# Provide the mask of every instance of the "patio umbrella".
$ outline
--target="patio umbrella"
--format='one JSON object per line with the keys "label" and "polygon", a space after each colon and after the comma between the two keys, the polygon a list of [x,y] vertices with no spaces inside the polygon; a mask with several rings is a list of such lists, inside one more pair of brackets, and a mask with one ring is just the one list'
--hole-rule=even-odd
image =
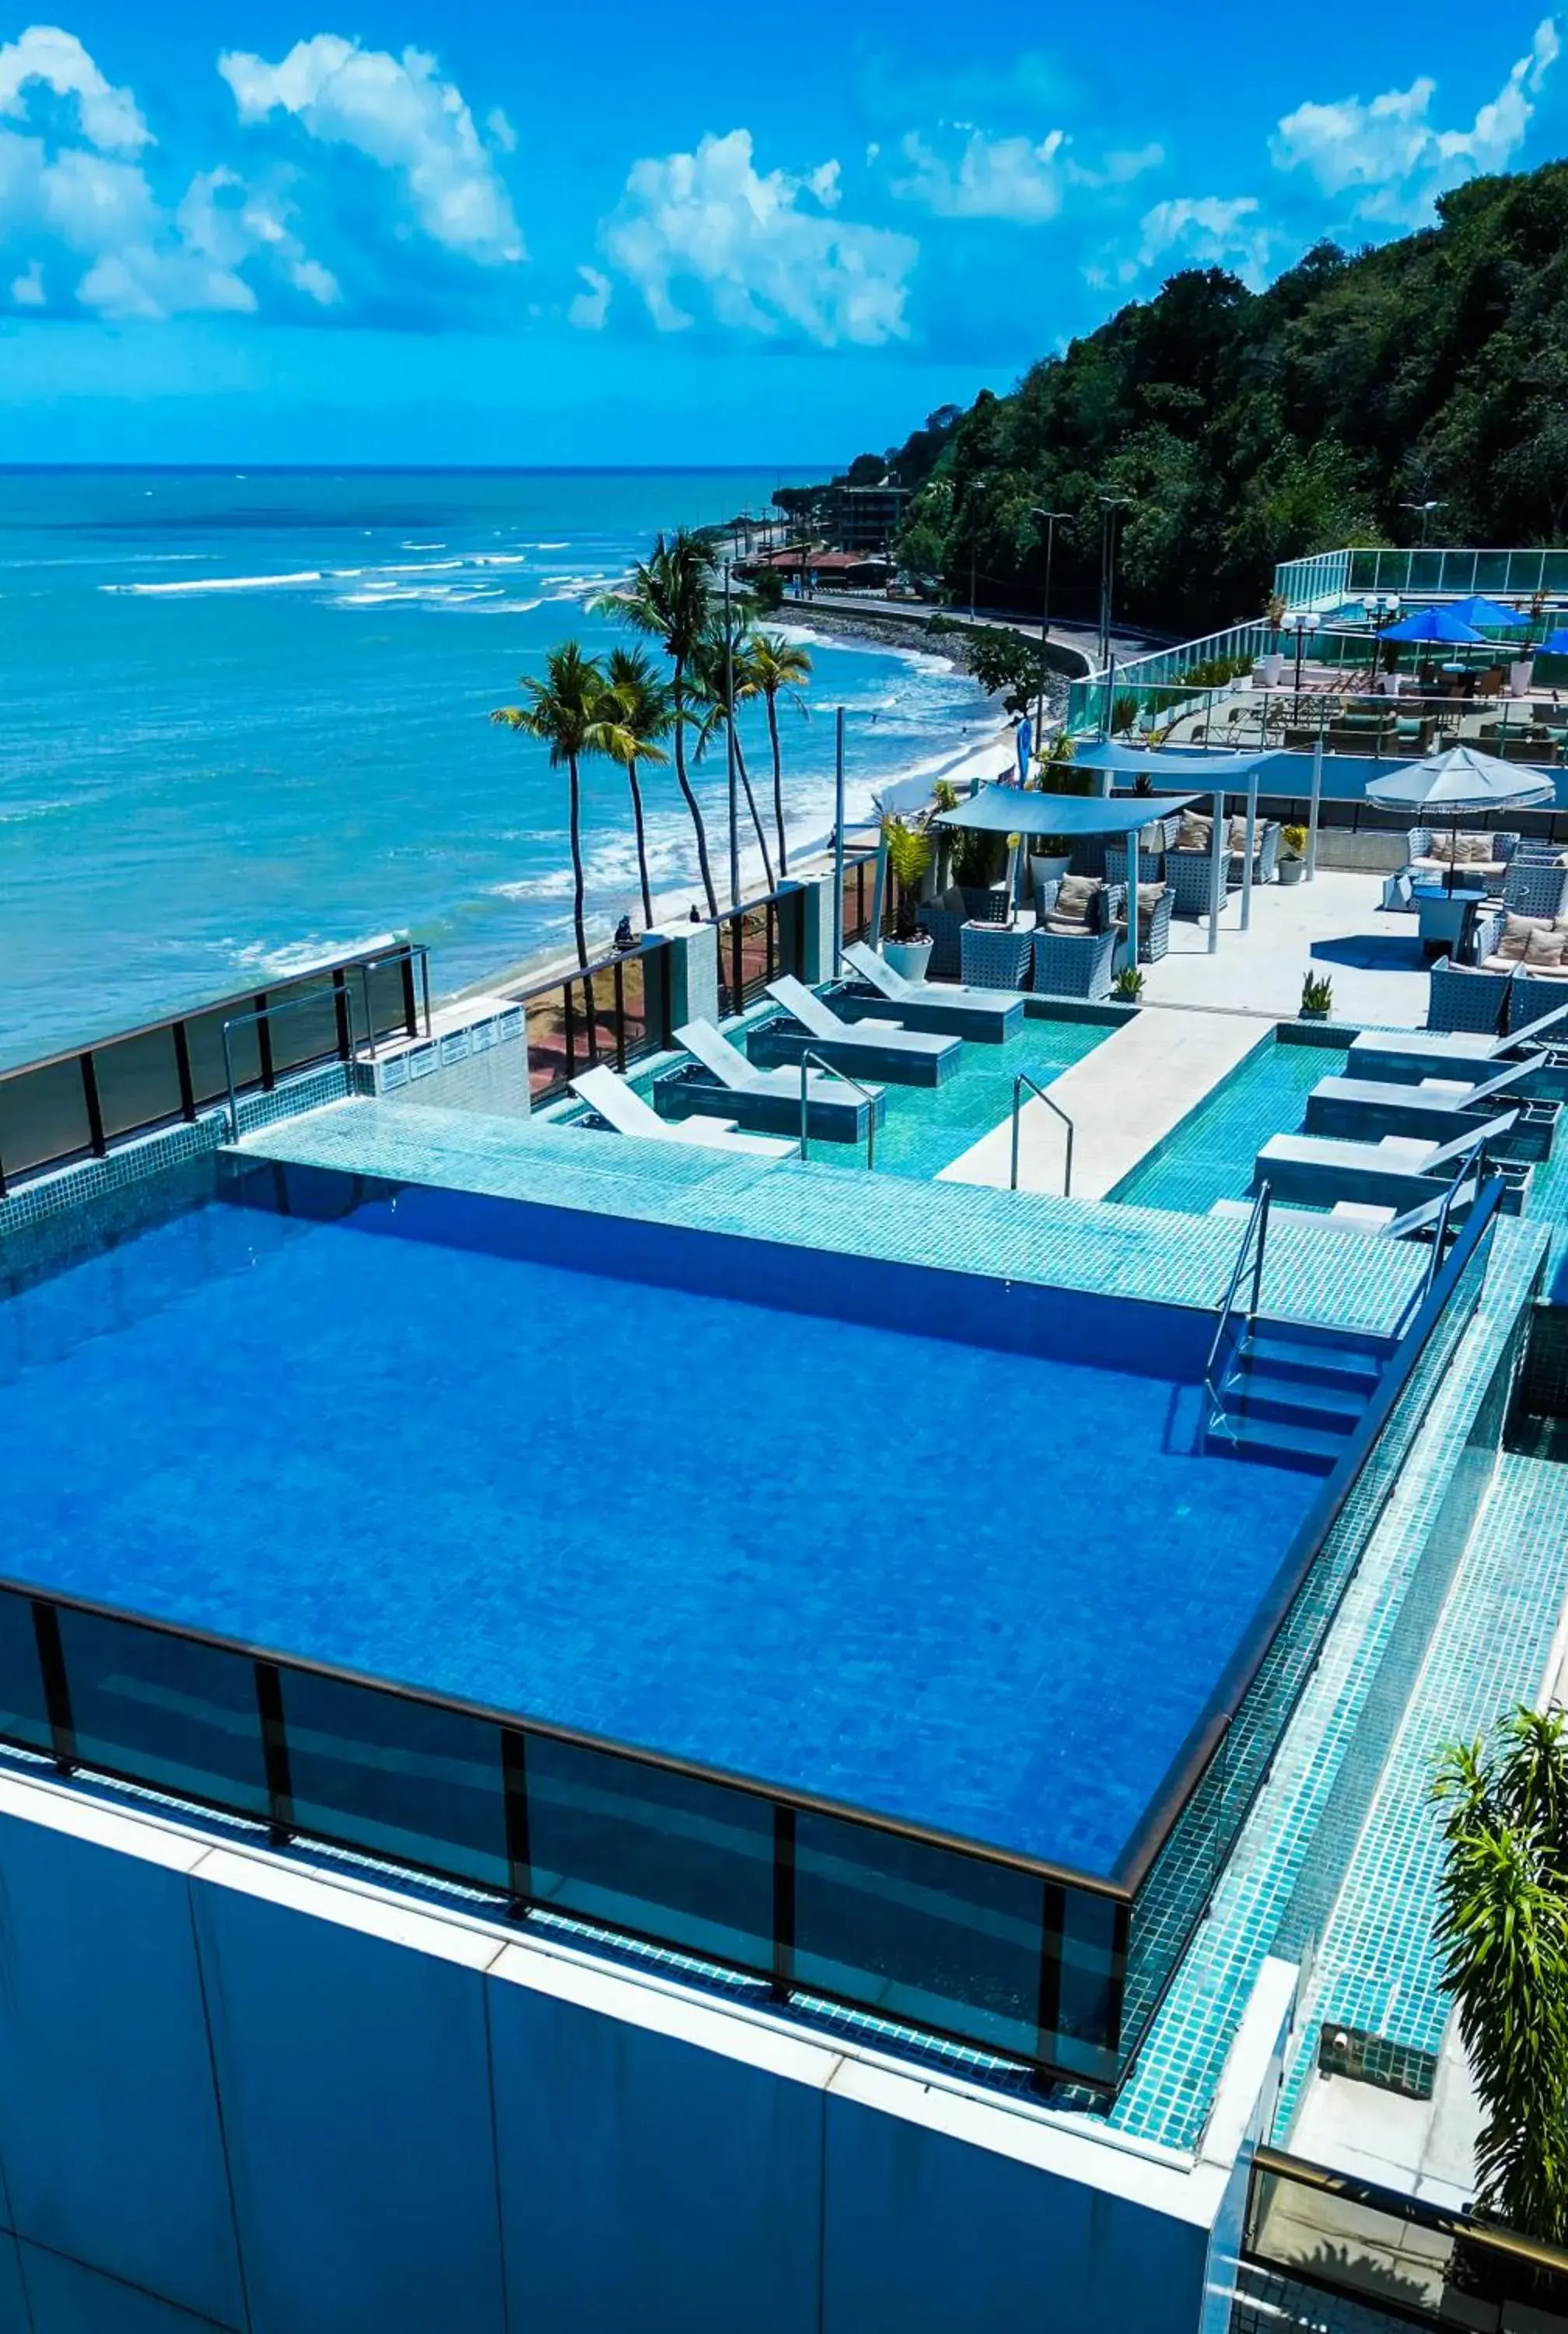
{"label": "patio umbrella", "polygon": [[1378,641],[1444,643],[1448,644],[1485,645],[1484,634],[1448,608],[1431,606],[1419,610],[1397,622],[1382,629],[1376,636]]}
{"label": "patio umbrella", "polygon": [[1541,643],[1537,652],[1542,655],[1568,656],[1568,628],[1554,632]]}
{"label": "patio umbrella", "polygon": [[1529,627],[1533,619],[1526,613],[1478,593],[1447,604],[1447,612],[1473,626],[1514,629]]}
{"label": "patio umbrella", "polygon": [[[1504,808],[1519,809],[1555,800],[1555,784],[1548,776],[1507,763],[1464,744],[1429,757],[1407,764],[1367,784],[1366,799],[1381,808],[1419,814],[1424,823],[1448,823],[1457,840],[1459,819]],[[1453,888],[1453,856],[1451,852],[1445,885],[1450,895]]]}

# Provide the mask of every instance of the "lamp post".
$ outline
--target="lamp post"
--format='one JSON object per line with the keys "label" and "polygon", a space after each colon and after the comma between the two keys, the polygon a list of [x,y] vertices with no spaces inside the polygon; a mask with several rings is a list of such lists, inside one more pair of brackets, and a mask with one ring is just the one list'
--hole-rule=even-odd
{"label": "lamp post", "polygon": [[1421,524],[1420,527],[1419,548],[1427,547],[1429,521],[1431,513],[1446,506],[1438,498],[1419,501],[1402,501],[1400,507],[1419,516]]}
{"label": "lamp post", "polygon": [[1371,693],[1376,693],[1380,625],[1398,612],[1400,603],[1400,595],[1392,593],[1371,593],[1364,596],[1362,603],[1371,631]]}
{"label": "lamp post", "polygon": [[1101,493],[1100,497],[1102,516],[1100,630],[1100,664],[1102,670],[1110,664],[1112,625],[1116,512],[1128,506],[1128,497]]}
{"label": "lamp post", "polygon": [[1044,720],[1046,689],[1047,654],[1054,529],[1055,524],[1066,518],[1067,514],[1032,506],[1030,516],[1046,525],[1046,545],[1041,622],[1041,646],[1035,732],[1036,750],[1041,747],[1044,737]]}
{"label": "lamp post", "polygon": [[1298,722],[1300,719],[1300,699],[1302,686],[1302,664],[1306,640],[1319,626],[1321,619],[1317,613],[1297,611],[1286,612],[1282,621],[1281,630],[1295,634],[1295,670],[1294,674],[1295,716]]}

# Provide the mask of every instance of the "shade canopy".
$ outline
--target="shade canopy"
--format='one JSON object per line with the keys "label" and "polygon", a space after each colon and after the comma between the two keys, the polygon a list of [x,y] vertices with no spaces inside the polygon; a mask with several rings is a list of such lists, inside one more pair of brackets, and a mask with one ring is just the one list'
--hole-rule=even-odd
{"label": "shade canopy", "polygon": [[1498,809],[1519,809],[1555,799],[1555,786],[1552,777],[1460,745],[1422,760],[1409,763],[1367,785],[1366,798],[1379,807],[1403,812],[1419,812],[1442,820]]}
{"label": "shade canopy", "polygon": [[1475,594],[1447,604],[1447,612],[1473,626],[1498,628],[1527,628],[1533,621],[1528,614],[1480,594]]}
{"label": "shade canopy", "polygon": [[1544,655],[1560,656],[1568,656],[1568,628],[1554,632],[1540,644],[1538,653]]}
{"label": "shade canopy", "polygon": [[1438,642],[1448,644],[1485,645],[1484,636],[1471,624],[1446,607],[1426,607],[1379,632],[1378,640],[1397,642]]}
{"label": "shade canopy", "polygon": [[1069,767],[1105,774],[1168,774],[1174,784],[1194,784],[1199,771],[1216,773],[1216,785],[1236,779],[1275,754],[1250,753],[1231,749],[1171,746],[1130,747],[1114,739],[1077,744]]}
{"label": "shade canopy", "polygon": [[1089,797],[1063,796],[990,783],[971,798],[936,815],[935,824],[1000,834],[1047,834],[1073,838],[1092,835],[1127,835],[1199,798],[1196,794],[1152,796]]}

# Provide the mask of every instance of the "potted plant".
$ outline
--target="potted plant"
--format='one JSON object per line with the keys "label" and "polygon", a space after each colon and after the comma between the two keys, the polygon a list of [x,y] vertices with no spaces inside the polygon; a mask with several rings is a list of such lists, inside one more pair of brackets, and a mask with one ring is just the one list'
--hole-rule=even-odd
{"label": "potted plant", "polygon": [[907,979],[917,982],[925,980],[934,945],[933,936],[919,924],[918,913],[919,887],[931,863],[932,850],[928,834],[897,816],[885,822],[884,831],[888,864],[896,886],[895,935],[882,945],[885,961]]}
{"label": "potted plant", "polygon": [[1280,854],[1277,865],[1278,879],[1282,885],[1293,886],[1302,880],[1305,871],[1305,856],[1308,840],[1306,829],[1299,825],[1289,825],[1281,829]]}
{"label": "potted plant", "polygon": [[1270,649],[1259,659],[1259,677],[1265,689],[1279,685],[1284,667],[1284,656],[1278,646],[1280,627],[1286,611],[1286,604],[1283,597],[1275,593],[1266,600],[1264,614],[1269,631]]}
{"label": "potted plant", "polygon": [[1304,1020],[1327,1021],[1332,1010],[1332,979],[1316,975],[1309,971],[1303,979],[1299,1017]]}
{"label": "potted plant", "polygon": [[1140,968],[1129,964],[1123,966],[1116,975],[1113,984],[1113,994],[1119,1001],[1135,1005],[1140,1002],[1145,983],[1145,975]]}

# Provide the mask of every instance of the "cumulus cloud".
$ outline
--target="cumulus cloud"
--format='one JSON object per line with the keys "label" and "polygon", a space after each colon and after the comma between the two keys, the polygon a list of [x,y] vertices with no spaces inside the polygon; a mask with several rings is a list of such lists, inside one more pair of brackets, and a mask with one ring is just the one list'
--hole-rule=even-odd
{"label": "cumulus cloud", "polygon": [[1175,198],[1154,206],[1140,219],[1140,246],[1135,260],[1125,262],[1118,271],[1123,282],[1157,265],[1229,266],[1255,290],[1265,279],[1273,237],[1261,219],[1259,201],[1252,197],[1232,198]]}
{"label": "cumulus cloud", "polygon": [[37,308],[47,304],[47,294],[43,284],[42,262],[34,258],[12,281],[9,288],[12,302],[20,307]]}
{"label": "cumulus cloud", "polygon": [[62,99],[74,100],[81,137],[87,144],[102,151],[136,153],[150,142],[150,134],[130,92],[112,86],[76,36],[55,26],[34,25],[0,48],[0,115],[14,119],[27,116],[30,92],[42,86]]}
{"label": "cumulus cloud", "polygon": [[[505,183],[457,87],[439,78],[435,57],[409,47],[399,58],[324,32],[297,43],[276,65],[248,53],[226,53],[217,66],[233,92],[242,123],[259,124],[281,110],[316,141],[353,149],[401,180],[421,228],[438,244],[481,264],[507,264],[524,257],[524,243]],[[504,136],[492,126],[492,140],[507,151],[515,141],[506,123]]]}
{"label": "cumulus cloud", "polygon": [[1064,132],[1054,129],[1038,144],[1023,136],[993,137],[973,127],[957,156],[941,154],[916,131],[905,136],[900,149],[911,173],[894,181],[892,191],[898,198],[919,203],[940,217],[1003,219],[1025,225],[1054,218],[1063,202]]}
{"label": "cumulus cloud", "polygon": [[839,172],[833,162],[799,178],[779,169],[758,173],[750,132],[738,129],[724,136],[704,136],[696,151],[640,160],[631,168],[618,207],[601,226],[601,250],[613,269],[635,285],[659,330],[683,330],[697,322],[694,311],[676,298],[677,285],[699,289],[715,321],[730,327],[769,335],[794,333],[825,346],[845,342],[875,346],[905,335],[909,279],[919,253],[916,242],[900,233],[838,218]]}
{"label": "cumulus cloud", "polygon": [[1429,77],[1419,77],[1406,89],[1387,92],[1368,101],[1354,97],[1332,103],[1305,102],[1280,121],[1271,149],[1277,168],[1305,172],[1325,196],[1350,198],[1351,208],[1361,218],[1394,225],[1418,225],[1429,217],[1438,196],[1474,175],[1504,169],[1522,146],[1544,77],[1561,52],[1556,23],[1549,17],[1538,24],[1529,52],[1515,63],[1497,96],[1480,107],[1469,126],[1442,130],[1430,118],[1438,84]]}
{"label": "cumulus cloud", "polygon": [[334,306],[341,297],[341,288],[331,271],[309,256],[290,222],[289,208],[274,194],[253,188],[233,170],[222,166],[195,177],[177,212],[177,226],[186,248],[226,271],[236,269],[252,256],[264,255],[289,284],[319,306]]}
{"label": "cumulus cloud", "polygon": [[585,287],[568,304],[568,323],[577,329],[597,331],[604,329],[612,294],[611,281],[600,271],[590,265],[581,265],[577,272]]}

